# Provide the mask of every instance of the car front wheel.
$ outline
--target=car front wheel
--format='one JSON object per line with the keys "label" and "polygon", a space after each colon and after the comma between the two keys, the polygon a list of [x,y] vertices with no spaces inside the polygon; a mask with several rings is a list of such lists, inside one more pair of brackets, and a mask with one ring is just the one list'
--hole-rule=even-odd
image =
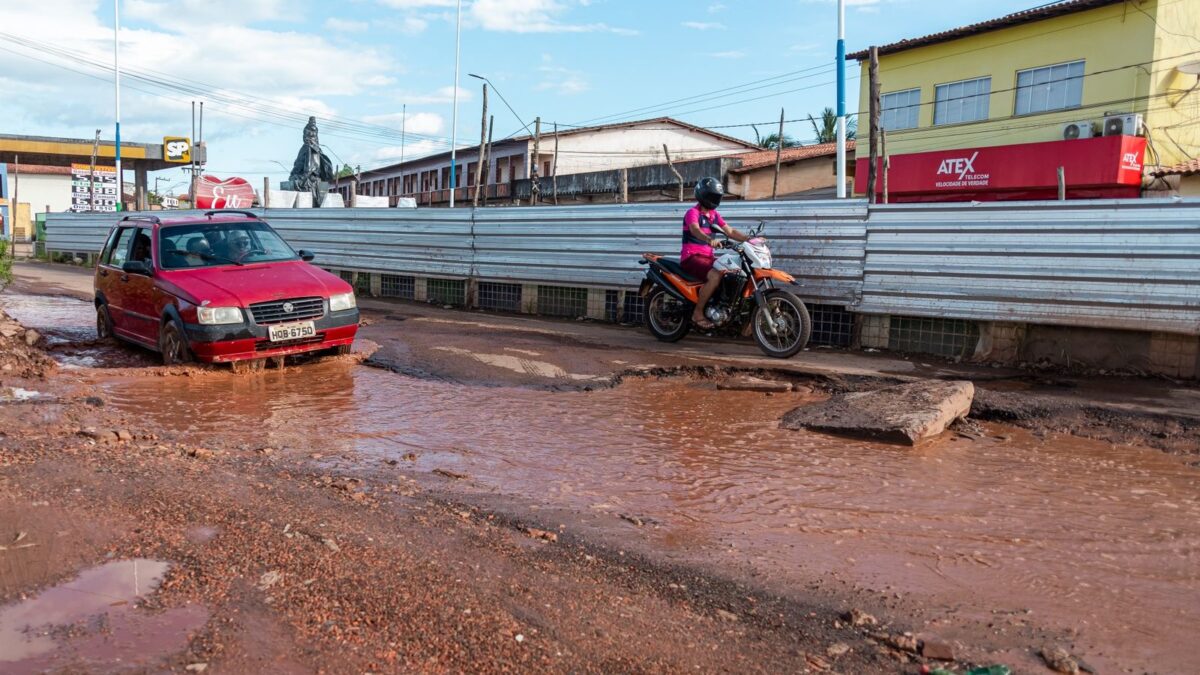
{"label": "car front wheel", "polygon": [[100,302],[96,309],[96,327],[97,339],[101,341],[107,341],[113,338],[113,327],[110,314],[106,304]]}
{"label": "car front wheel", "polygon": [[160,330],[159,343],[162,360],[164,365],[177,365],[189,362],[191,358],[185,334],[182,328],[176,319],[170,317],[163,325]]}

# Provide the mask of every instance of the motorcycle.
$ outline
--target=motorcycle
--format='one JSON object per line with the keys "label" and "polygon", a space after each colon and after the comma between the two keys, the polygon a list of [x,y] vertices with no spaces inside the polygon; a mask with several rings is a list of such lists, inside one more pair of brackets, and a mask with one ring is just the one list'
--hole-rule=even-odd
{"label": "motorcycle", "polygon": [[[772,268],[772,258],[766,239],[761,237],[764,223],[760,222],[746,242],[733,243],[726,238],[724,248],[718,249],[713,268],[724,273],[720,285],[704,309],[704,316],[715,325],[713,331],[753,336],[760,349],[769,357],[789,358],[805,347],[811,335],[811,319],[803,302],[792,293],[777,286],[777,282],[791,284],[796,282],[792,275]],[[677,260],[645,252],[638,263],[648,266],[639,291],[645,302],[645,322],[650,332],[661,341],[675,342],[685,337],[692,327],[692,314],[704,281],[688,275]]]}

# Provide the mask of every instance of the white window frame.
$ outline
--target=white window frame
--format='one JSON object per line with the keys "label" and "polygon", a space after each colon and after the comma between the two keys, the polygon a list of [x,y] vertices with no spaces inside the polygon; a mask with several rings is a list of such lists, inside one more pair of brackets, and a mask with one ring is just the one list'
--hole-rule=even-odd
{"label": "white window frame", "polygon": [[1078,60],[1021,70],[1016,72],[1016,93],[1014,107],[1014,115],[1028,115],[1077,108],[1082,105],[1083,78],[1085,74],[1085,59]]}
{"label": "white window frame", "polygon": [[[880,99],[880,127],[889,131],[896,131],[917,128],[920,122],[920,87],[883,94]],[[897,120],[902,114],[905,118],[902,122]]]}
{"label": "white window frame", "polygon": [[991,88],[991,76],[974,78],[935,85],[934,126],[984,121],[989,118],[989,109]]}

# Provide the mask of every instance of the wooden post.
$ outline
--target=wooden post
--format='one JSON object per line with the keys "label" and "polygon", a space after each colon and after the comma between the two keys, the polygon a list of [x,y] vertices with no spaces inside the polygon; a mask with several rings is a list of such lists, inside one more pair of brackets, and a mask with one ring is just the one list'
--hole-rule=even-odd
{"label": "wooden post", "polygon": [[538,177],[538,171],[540,148],[540,116],[535,119],[534,146],[530,164],[531,192],[531,205],[537,205],[540,197],[540,187]]}
{"label": "wooden post", "polygon": [[487,191],[486,186],[490,178],[490,166],[492,159],[492,137],[494,121],[494,115],[489,117],[487,133],[487,140],[483,159],[484,169],[482,178],[483,188],[483,193],[481,201],[481,205],[486,205],[487,201]]}
{"label": "wooden post", "polygon": [[625,167],[619,170],[619,184],[618,203],[628,203],[628,171]]}
{"label": "wooden post", "polygon": [[670,169],[678,181],[678,201],[682,202],[683,200],[684,181],[682,176],[673,164],[672,160],[669,154],[668,148],[666,143],[664,143],[663,148],[667,163]]}
{"label": "wooden post", "polygon": [[880,138],[881,152],[883,160],[882,189],[882,203],[886,205],[889,201],[889,195],[888,178],[890,166],[890,158],[887,151],[886,144],[886,130],[881,128],[880,131]]}
{"label": "wooden post", "polygon": [[559,146],[559,139],[558,135],[557,122],[554,122],[554,156],[552,160],[553,200],[554,205],[558,206],[557,162]]}
{"label": "wooden post", "polygon": [[866,169],[866,198],[871,204],[875,204],[875,181],[878,170],[876,163],[878,159],[878,142],[880,142],[880,49],[871,46],[870,55],[871,60],[868,72],[870,78],[871,92],[870,112],[871,116],[870,125],[869,154],[870,160]]}
{"label": "wooden post", "polygon": [[778,184],[781,165],[781,155],[783,146],[784,134],[784,108],[781,109],[779,128],[777,136],[777,147],[772,194],[772,200],[777,199]]}
{"label": "wooden post", "polygon": [[95,134],[91,158],[89,178],[89,212],[95,212],[95,183],[96,163],[98,151],[98,147],[101,130],[97,129]]}
{"label": "wooden post", "polygon": [[1066,167],[1060,166],[1057,169],[1058,193],[1058,200],[1062,201],[1066,201],[1066,191],[1065,168]]}
{"label": "wooden post", "polygon": [[358,183],[357,176],[350,179],[350,195],[349,206],[354,207],[356,206],[357,198],[356,200],[358,189]]}
{"label": "wooden post", "polygon": [[9,252],[10,258],[15,258],[16,228],[17,223],[20,213],[19,188],[19,176],[20,170],[19,159],[19,155],[14,155],[13,192],[12,203],[9,210],[10,216],[10,221]]}
{"label": "wooden post", "polygon": [[265,209],[270,207],[269,201],[270,199],[270,181],[269,177],[264,176],[263,180],[263,184],[262,207]]}
{"label": "wooden post", "polygon": [[480,192],[482,188],[483,168],[486,158],[485,159],[487,127],[488,88],[486,83],[483,83],[483,89],[481,127],[481,138],[475,178],[475,189],[472,202],[474,206],[478,206],[479,202]]}

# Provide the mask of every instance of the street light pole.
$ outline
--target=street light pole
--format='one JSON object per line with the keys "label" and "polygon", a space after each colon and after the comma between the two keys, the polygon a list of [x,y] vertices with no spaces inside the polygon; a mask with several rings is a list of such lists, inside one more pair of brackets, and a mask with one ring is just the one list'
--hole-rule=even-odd
{"label": "street light pole", "polygon": [[836,174],[837,198],[846,198],[846,129],[845,106],[846,99],[845,84],[845,51],[844,36],[845,0],[838,0],[838,6],[836,55],[837,109],[836,140]]}
{"label": "street light pole", "polygon": [[457,116],[458,110],[457,106],[460,62],[461,18],[461,0],[457,0],[456,27],[456,47],[453,92],[453,100],[451,146],[450,187],[449,207],[453,208],[455,204],[456,172],[456,156]]}
{"label": "street light pole", "polygon": [[115,165],[117,180],[117,202],[116,206],[118,211],[123,210],[123,179],[121,157],[121,147],[120,124],[121,115],[120,108],[120,66],[119,57],[120,53],[119,42],[120,21],[119,16],[119,0],[114,0],[114,66],[115,128]]}
{"label": "street light pole", "polygon": [[485,82],[490,85],[492,90],[497,94],[505,105],[519,122],[523,125],[524,130],[529,131],[529,124],[525,123],[521,117],[516,112],[493,82],[487,77],[472,73],[468,73],[468,76]]}

